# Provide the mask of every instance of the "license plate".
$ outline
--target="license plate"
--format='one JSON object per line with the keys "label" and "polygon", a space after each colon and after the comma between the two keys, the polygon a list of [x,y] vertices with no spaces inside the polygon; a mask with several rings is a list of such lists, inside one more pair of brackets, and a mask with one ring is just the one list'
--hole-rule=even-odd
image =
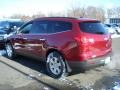
{"label": "license plate", "polygon": [[109,58],[108,56],[105,60],[105,64],[108,64],[111,60],[110,56]]}

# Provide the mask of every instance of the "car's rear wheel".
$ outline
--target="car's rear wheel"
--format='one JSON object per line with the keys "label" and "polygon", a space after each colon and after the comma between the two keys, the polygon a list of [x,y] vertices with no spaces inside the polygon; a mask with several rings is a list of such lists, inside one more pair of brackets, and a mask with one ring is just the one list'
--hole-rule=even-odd
{"label": "car's rear wheel", "polygon": [[55,51],[51,52],[47,55],[47,60],[46,67],[47,65],[47,70],[50,76],[54,78],[61,78],[63,76],[68,75],[66,73],[66,69],[64,59],[61,54]]}
{"label": "car's rear wheel", "polygon": [[15,55],[12,45],[9,43],[7,43],[5,47],[6,49],[6,53],[8,58],[12,59],[16,56]]}

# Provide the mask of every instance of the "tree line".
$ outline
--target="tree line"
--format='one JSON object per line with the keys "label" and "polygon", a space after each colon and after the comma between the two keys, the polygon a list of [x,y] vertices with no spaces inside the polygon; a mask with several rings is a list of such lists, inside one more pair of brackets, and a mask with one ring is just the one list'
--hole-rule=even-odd
{"label": "tree line", "polygon": [[89,6],[87,8],[81,7],[71,7],[73,8],[66,10],[68,11],[56,13],[50,12],[52,13],[48,13],[48,15],[43,14],[42,12],[38,12],[37,14],[31,16],[16,14],[11,16],[10,18],[12,18],[17,19],[15,18],[19,19],[17,18],[24,20],[24,21],[28,21],[35,18],[48,16],[49,17],[75,17],[79,18],[80,17],[91,18],[101,20],[99,21],[104,22],[106,17],[106,13],[108,18],[113,17],[120,17],[120,7],[113,8],[109,9],[107,9],[107,11],[103,8],[99,7]]}

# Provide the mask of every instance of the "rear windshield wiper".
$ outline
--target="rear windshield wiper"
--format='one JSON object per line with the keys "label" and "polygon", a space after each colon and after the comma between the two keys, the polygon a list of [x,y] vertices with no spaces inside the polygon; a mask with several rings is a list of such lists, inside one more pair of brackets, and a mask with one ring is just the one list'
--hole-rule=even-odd
{"label": "rear windshield wiper", "polygon": [[95,34],[104,34],[104,32],[95,32]]}

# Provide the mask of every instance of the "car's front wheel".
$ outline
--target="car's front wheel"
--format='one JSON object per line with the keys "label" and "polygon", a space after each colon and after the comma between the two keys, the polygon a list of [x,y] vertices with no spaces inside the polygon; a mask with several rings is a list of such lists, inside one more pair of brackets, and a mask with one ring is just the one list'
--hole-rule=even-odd
{"label": "car's front wheel", "polygon": [[51,52],[47,55],[47,60],[46,67],[47,65],[47,70],[51,77],[55,78],[59,78],[65,75],[66,75],[66,69],[64,59],[61,54],[55,51]]}
{"label": "car's front wheel", "polygon": [[6,53],[8,58],[13,59],[15,56],[13,48],[11,44],[9,43],[7,43],[5,47],[6,49]]}

